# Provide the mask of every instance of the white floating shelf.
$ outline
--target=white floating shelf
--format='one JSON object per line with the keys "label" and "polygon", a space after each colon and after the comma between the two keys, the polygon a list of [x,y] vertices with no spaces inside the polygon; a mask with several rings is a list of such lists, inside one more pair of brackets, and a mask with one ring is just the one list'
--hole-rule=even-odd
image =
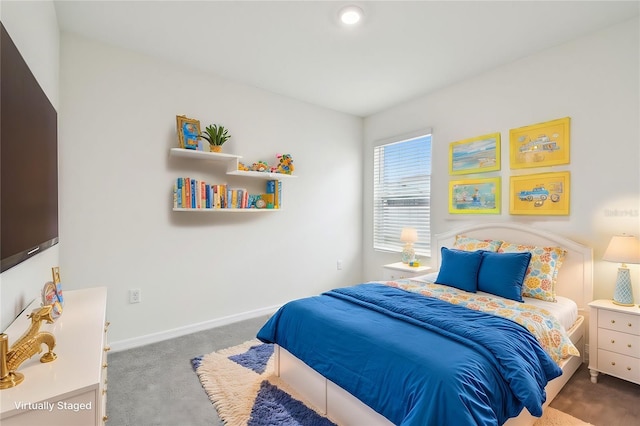
{"label": "white floating shelf", "polygon": [[233,170],[229,170],[226,174],[228,175],[249,177],[253,178],[257,178],[267,180],[279,180],[286,179],[295,178],[298,176],[281,173],[260,172],[254,171]]}
{"label": "white floating shelf", "polygon": [[280,209],[273,209],[241,208],[173,208],[173,211],[180,212],[192,212],[215,213],[255,213],[272,212],[282,210]]}
{"label": "white floating shelf", "polygon": [[170,148],[170,156],[209,161],[214,161],[228,164],[226,174],[228,175],[255,178],[266,180],[280,180],[294,178],[298,176],[281,173],[277,173],[250,171],[238,170],[238,161],[242,156],[230,154],[201,151],[180,148]]}
{"label": "white floating shelf", "polygon": [[204,160],[209,161],[228,162],[233,161],[237,161],[241,156],[230,154],[211,152],[201,151],[179,148],[170,148],[170,155],[179,157]]}

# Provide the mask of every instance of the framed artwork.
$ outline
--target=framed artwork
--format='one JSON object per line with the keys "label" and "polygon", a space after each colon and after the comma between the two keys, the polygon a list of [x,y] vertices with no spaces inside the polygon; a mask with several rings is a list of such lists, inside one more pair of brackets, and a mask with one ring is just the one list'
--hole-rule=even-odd
{"label": "framed artwork", "polygon": [[510,177],[509,204],[509,213],[515,215],[569,215],[570,195],[570,172],[566,171],[565,172],[543,173]]}
{"label": "framed artwork", "polygon": [[449,213],[456,214],[500,214],[500,207],[501,181],[499,176],[494,178],[469,179],[450,181],[449,186]]}
{"label": "framed artwork", "polygon": [[552,165],[569,164],[570,158],[570,117],[564,118],[510,130],[510,169],[552,166]]}
{"label": "framed artwork", "polygon": [[56,266],[57,267],[52,267],[52,273],[53,283],[55,287],[55,289],[56,295],[61,306],[64,306],[64,301],[60,276],[60,268]]}
{"label": "framed artwork", "polygon": [[177,130],[179,142],[179,147],[181,148],[197,150],[200,131],[200,124],[199,120],[191,119],[184,116],[176,116],[177,124]]}
{"label": "framed artwork", "polygon": [[500,133],[495,133],[450,143],[449,150],[449,171],[451,175],[478,173],[500,170],[500,140],[501,136]]}

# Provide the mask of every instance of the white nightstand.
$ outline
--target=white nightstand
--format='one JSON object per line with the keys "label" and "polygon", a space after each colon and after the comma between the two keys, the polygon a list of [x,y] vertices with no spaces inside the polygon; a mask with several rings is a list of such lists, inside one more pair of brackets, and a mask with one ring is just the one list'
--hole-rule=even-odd
{"label": "white nightstand", "polygon": [[428,266],[423,266],[413,267],[408,265],[401,262],[389,264],[383,266],[383,280],[393,280],[416,277],[428,273],[432,268]]}
{"label": "white nightstand", "polygon": [[592,382],[597,384],[597,375],[602,372],[640,385],[640,310],[639,306],[627,307],[616,305],[610,300],[596,300],[589,303],[590,311],[589,339],[590,343],[589,366]]}

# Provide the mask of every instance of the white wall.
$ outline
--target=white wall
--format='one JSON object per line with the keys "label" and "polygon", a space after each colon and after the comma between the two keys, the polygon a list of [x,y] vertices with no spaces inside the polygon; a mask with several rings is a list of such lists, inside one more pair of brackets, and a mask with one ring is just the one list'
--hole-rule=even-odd
{"label": "white wall", "polygon": [[[640,231],[640,176],[639,172],[640,150],[639,22],[638,18],[533,55],[367,118],[365,122],[364,181],[364,231],[372,228],[371,180],[367,178],[372,175],[372,146],[375,141],[429,126],[433,127],[432,233],[440,233],[468,223],[506,221],[532,224],[571,238],[594,249],[594,298],[611,298],[618,265],[600,260],[612,235],[624,232],[638,235]],[[508,212],[509,176],[523,173],[510,171],[508,149],[509,129],[571,116],[571,165],[525,170],[530,173],[560,170],[571,170],[571,211],[569,216],[511,216]],[[448,214],[448,151],[449,143],[493,132],[502,132],[502,163],[499,175],[502,179],[502,213],[498,215],[453,216]],[[379,276],[379,265],[399,260],[397,254],[375,252],[372,248],[372,235],[364,232],[364,255],[365,280]],[[639,265],[631,265],[636,300],[640,298]]]}
{"label": "white wall", "polygon": [[[0,8],[0,19],[27,64],[54,107],[58,110],[59,98],[58,82],[59,76],[59,33],[54,6],[52,1],[27,2],[2,1]],[[0,301],[1,307],[0,330],[4,330],[18,314],[35,298],[40,296],[40,291],[44,284],[52,279],[50,267],[59,265],[59,248],[63,242],[0,274]],[[10,336],[10,344],[15,338],[20,336]]]}
{"label": "white wall", "polygon": [[[0,17],[59,113],[61,244],[26,263],[2,274],[2,329],[26,302],[34,298],[59,259],[66,290],[105,284],[109,289],[110,340],[130,344],[147,336],[251,314],[294,298],[348,283],[380,277],[380,265],[397,260],[397,255],[374,252],[371,248],[371,148],[372,142],[432,125],[434,133],[433,233],[441,232],[472,221],[519,221],[536,224],[595,247],[595,298],[611,296],[617,265],[599,261],[612,234],[624,232],[639,233],[640,178],[637,165],[640,159],[638,19],[539,53],[365,119],[364,137],[361,120],[129,52],[68,35],[59,38],[52,2],[2,2]],[[504,204],[501,216],[455,218],[447,214],[448,143],[499,130],[503,139],[503,200],[508,192],[508,129],[566,116],[572,117],[571,165],[548,169],[572,171],[572,214],[567,217],[511,217]],[[275,152],[291,152],[300,178],[284,182],[285,210],[265,215],[201,215],[170,212],[170,190],[174,177],[186,175],[250,186],[262,184],[225,178],[221,170],[167,157],[168,148],[175,145],[175,114],[199,118],[204,125],[215,121],[229,127],[234,138],[224,147],[251,162],[262,159],[272,162]],[[142,288],[142,304],[127,304],[129,288]],[[640,297],[639,267],[631,265],[636,297]],[[336,272],[335,260],[344,259],[345,270]]]}
{"label": "white wall", "polygon": [[[248,315],[295,298],[313,294],[361,279],[362,119],[317,107],[158,60],[67,34],[61,37],[60,203],[61,207],[61,268],[67,289],[103,285],[108,287],[110,340],[123,348],[160,337],[150,335],[210,325],[226,318]],[[177,146],[175,114],[183,114],[200,120],[202,127],[215,122],[229,128],[232,138],[223,147],[224,152],[242,155],[248,163],[263,160],[274,164],[276,153],[291,153],[298,177],[284,182],[282,211],[263,214],[229,214],[172,212],[171,190],[175,177],[186,176],[237,186],[245,186],[257,193],[264,191],[265,182],[225,176],[223,168],[168,156],[169,148]],[[128,289],[142,289],[142,304],[128,304]],[[344,260],[344,270],[337,271],[336,259]]]}

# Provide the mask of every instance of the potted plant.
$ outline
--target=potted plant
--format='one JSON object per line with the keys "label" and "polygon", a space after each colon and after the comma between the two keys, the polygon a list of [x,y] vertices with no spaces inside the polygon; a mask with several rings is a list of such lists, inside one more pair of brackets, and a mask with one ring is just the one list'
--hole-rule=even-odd
{"label": "potted plant", "polygon": [[199,137],[208,141],[210,145],[210,150],[213,152],[221,152],[221,146],[232,136],[228,134],[228,129],[226,129],[222,126],[220,126],[213,124],[206,127]]}

